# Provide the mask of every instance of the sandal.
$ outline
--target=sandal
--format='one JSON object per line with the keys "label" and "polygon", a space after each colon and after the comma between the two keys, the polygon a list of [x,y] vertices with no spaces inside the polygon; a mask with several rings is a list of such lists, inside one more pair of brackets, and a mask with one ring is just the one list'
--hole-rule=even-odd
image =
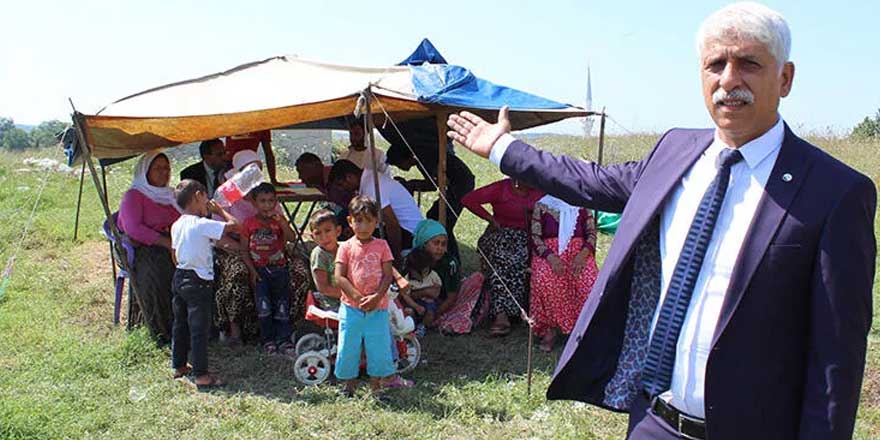
{"label": "sandal", "polygon": [[553,351],[555,345],[556,339],[556,334],[551,329],[548,333],[541,337],[541,340],[539,344],[539,349],[545,353],[549,353]]}
{"label": "sandal", "polygon": [[511,326],[508,322],[507,324],[501,324],[503,325],[493,324],[490,328],[489,333],[490,337],[500,337],[508,335],[511,331]]}
{"label": "sandal", "polygon": [[392,379],[383,382],[382,387],[387,389],[404,388],[410,388],[415,385],[414,381],[405,379],[398,375],[394,375]]}
{"label": "sandal", "polygon": [[204,384],[200,384],[195,381],[198,379],[194,379],[193,382],[198,390],[202,391],[219,388],[224,386],[227,384],[217,377],[213,375],[207,375],[211,378],[210,382]]}
{"label": "sandal", "polygon": [[278,348],[274,342],[265,342],[262,347],[265,354],[269,354],[270,355],[279,353],[278,352]]}
{"label": "sandal", "polygon": [[173,371],[173,378],[175,379],[179,379],[189,375],[192,371],[192,369],[191,365],[187,364],[186,365]]}
{"label": "sandal", "polygon": [[296,348],[294,344],[288,341],[278,346],[277,351],[278,353],[286,356],[293,357],[296,355]]}

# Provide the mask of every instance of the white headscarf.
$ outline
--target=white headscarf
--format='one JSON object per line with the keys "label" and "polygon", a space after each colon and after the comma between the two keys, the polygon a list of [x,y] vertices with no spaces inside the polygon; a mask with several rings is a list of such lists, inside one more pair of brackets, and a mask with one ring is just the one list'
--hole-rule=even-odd
{"label": "white headscarf", "polygon": [[246,165],[255,162],[261,162],[259,157],[255,151],[245,149],[235,153],[232,160],[233,168],[226,172],[225,176],[227,180],[231,178],[238,172],[245,168]]}
{"label": "white headscarf", "polygon": [[537,202],[540,203],[559,212],[558,247],[557,254],[562,255],[566,250],[570,240],[573,237],[579,214],[580,208],[569,204],[568,203],[549,194],[547,194]]}
{"label": "white headscarf", "polygon": [[179,212],[183,212],[177,205],[174,195],[174,189],[167,185],[160,187],[151,185],[148,180],[147,176],[151,165],[158,155],[164,155],[164,149],[156,149],[143,154],[139,159],[134,169],[134,176],[131,188],[140,192],[145,196],[156,203],[162,205],[169,205],[175,207]]}

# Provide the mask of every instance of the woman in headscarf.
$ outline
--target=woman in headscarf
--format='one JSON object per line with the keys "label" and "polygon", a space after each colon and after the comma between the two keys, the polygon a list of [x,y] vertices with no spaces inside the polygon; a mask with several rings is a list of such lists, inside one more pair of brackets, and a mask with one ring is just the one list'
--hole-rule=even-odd
{"label": "woman in headscarf", "polygon": [[[237,345],[241,343],[242,335],[249,337],[256,336],[258,332],[257,317],[254,301],[253,287],[250,283],[249,273],[240,253],[238,236],[231,240],[223,239],[223,244],[215,254],[215,261],[218,268],[217,285],[215,294],[216,312],[216,325],[221,329],[225,329],[230,345]],[[302,320],[304,312],[305,297],[310,281],[310,276],[305,258],[297,252],[295,243],[288,243],[285,249],[289,266],[290,292],[290,316],[293,329]],[[242,150],[233,155],[233,167],[226,175],[227,179],[254,162],[262,169],[262,164],[256,152],[249,150]],[[234,203],[227,211],[241,222],[255,215],[257,210],[252,203],[252,196],[248,196]],[[284,215],[279,205],[278,213]]]}
{"label": "woman in headscarf", "polygon": [[590,210],[573,206],[551,195],[546,195],[535,204],[531,222],[531,234],[534,250],[531,266],[532,268],[530,310],[534,325],[535,334],[542,338],[538,348],[546,352],[552,351],[557,329],[566,335],[572,331],[582,307],[596,279],[598,272],[594,258],[597,234],[594,218]]}
{"label": "woman in headscarf", "polygon": [[161,150],[155,150],[142,155],[135,166],[133,183],[122,199],[116,225],[135,243],[134,265],[132,279],[136,301],[143,321],[154,335],[163,341],[170,341],[172,320],[171,295],[171,285],[174,268],[171,256],[170,226],[181,215],[174,199],[173,189],[169,185],[171,170],[169,159]]}
{"label": "woman in headscarf", "polygon": [[438,298],[439,303],[437,315],[442,316],[456,305],[461,279],[460,262],[448,253],[448,236],[446,230],[439,222],[429,219],[419,221],[413,234],[413,249],[423,249],[431,258],[431,269],[439,275],[442,283],[441,292]]}
{"label": "woman in headscarf", "polygon": [[[463,206],[487,222],[488,226],[478,241],[478,248],[485,257],[480,259],[485,280],[483,290],[488,297],[490,318],[493,322],[490,328],[490,336],[502,336],[510,333],[510,318],[520,316],[518,303],[523,307],[528,307],[528,288],[529,284],[528,263],[529,236],[528,232],[529,214],[537,200],[544,196],[542,192],[514,179],[504,179],[473,191],[465,195],[462,200]],[[488,212],[483,206],[487,204],[492,207],[492,213]]]}

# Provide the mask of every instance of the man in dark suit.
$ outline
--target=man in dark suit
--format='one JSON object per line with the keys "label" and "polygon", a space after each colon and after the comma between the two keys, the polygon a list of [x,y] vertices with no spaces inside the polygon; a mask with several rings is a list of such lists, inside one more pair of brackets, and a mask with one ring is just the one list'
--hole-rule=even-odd
{"label": "man in dark suit", "polygon": [[196,180],[204,185],[208,190],[209,197],[213,197],[214,192],[224,179],[223,174],[227,165],[225,158],[225,150],[223,142],[218,139],[211,139],[201,142],[199,149],[200,155],[202,160],[183,169],[180,173],[180,180],[189,179]]}
{"label": "man in dark suit", "polygon": [[599,277],[559,360],[547,398],[580,400],[630,415],[628,437],[634,439],[846,439],[852,436],[865,362],[867,339],[872,320],[872,287],[877,254],[873,223],[876,207],[876,188],[872,181],[794,134],[777,112],[780,99],[790,93],[795,67],[788,59],[791,38],[787,24],[779,14],[753,2],[728,6],[707,18],[698,34],[704,102],[716,126],[714,130],[675,129],[666,133],[643,160],[604,167],[539,151],[511,137],[505,108],[494,125],[466,112],[449,117],[450,136],[471,150],[498,163],[503,172],[574,204],[623,214]]}

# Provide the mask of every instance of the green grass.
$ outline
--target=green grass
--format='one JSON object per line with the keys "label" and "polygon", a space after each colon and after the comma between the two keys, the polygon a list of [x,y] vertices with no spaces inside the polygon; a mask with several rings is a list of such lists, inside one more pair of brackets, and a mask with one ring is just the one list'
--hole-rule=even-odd
{"label": "green grass", "polygon": [[[556,356],[534,352],[534,385],[530,396],[526,389],[527,332],[519,327],[505,340],[488,339],[484,328],[471,335],[454,337],[428,336],[423,345],[426,362],[413,373],[417,388],[393,392],[391,404],[378,404],[364,395],[351,401],[339,397],[333,385],[305,388],[296,385],[289,363],[261,355],[251,346],[235,352],[220,346],[211,346],[211,362],[231,384],[221,392],[201,393],[170,379],[168,348],[156,346],[142,329],[132,332],[112,326],[112,285],[107,248],[99,229],[104,216],[88,175],[78,242],[71,241],[78,176],[33,171],[21,163],[26,156],[61,158],[56,152],[41,150],[0,156],[0,264],[20,248],[9,288],[0,303],[0,439],[90,438],[430,438],[622,438],[627,417],[572,402],[548,402],[543,397]],[[875,284],[875,319],[870,338],[869,358],[855,438],[880,437],[880,321],[877,312],[880,284]],[[859,144],[837,139],[812,139],[833,154],[877,180],[880,173],[880,142]],[[651,146],[656,136],[611,137],[606,144],[605,160],[613,162],[637,159]],[[456,231],[463,245],[465,271],[476,270],[478,261],[472,246],[485,226],[471,214],[464,214]],[[596,146],[573,137],[553,136],[534,141],[545,149],[595,159]],[[131,163],[112,168],[107,178],[113,207],[130,181]],[[491,164],[466,153],[462,155],[477,175],[478,187],[502,177]],[[23,229],[44,179],[46,184],[29,235],[20,242]],[[604,236],[600,242],[600,258],[611,240]],[[422,201],[425,208],[432,202],[430,194]]]}

